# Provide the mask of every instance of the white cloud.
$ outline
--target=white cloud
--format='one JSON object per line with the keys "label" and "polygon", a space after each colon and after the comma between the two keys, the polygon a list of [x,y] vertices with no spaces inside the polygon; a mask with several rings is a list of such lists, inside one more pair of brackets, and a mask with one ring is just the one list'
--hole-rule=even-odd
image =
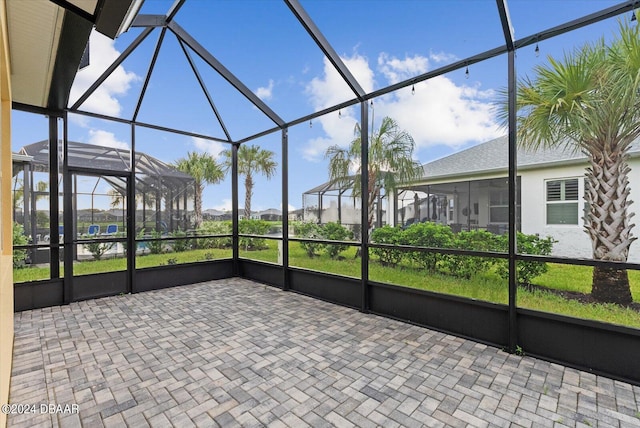
{"label": "white cloud", "polygon": [[256,90],[255,94],[261,99],[264,100],[268,100],[272,98],[274,85],[274,80],[270,79],[267,87],[260,87]]}
{"label": "white cloud", "polygon": [[213,157],[217,160],[220,156],[221,152],[228,148],[224,143],[219,142],[196,137],[192,137],[192,141],[196,148],[203,152],[209,153]]}
{"label": "white cloud", "polygon": [[470,142],[482,142],[496,137],[502,134],[494,116],[494,106],[489,100],[492,96],[493,91],[482,91],[477,87],[459,86],[445,76],[439,76],[415,85],[415,95],[409,89],[398,91],[375,105],[377,118],[389,116],[397,120],[400,127],[408,131],[414,139],[418,148],[424,148],[439,145],[458,147]]}
{"label": "white cloud", "polygon": [[[340,116],[336,113],[329,114],[313,120],[314,126],[320,125],[325,135],[311,140],[302,148],[302,154],[305,159],[312,161],[317,161],[323,158],[326,150],[329,146],[336,144],[345,146],[353,140],[355,124],[358,122],[354,115],[354,108],[341,109]],[[320,110],[356,97],[330,62],[325,57],[324,64],[324,72],[322,76],[313,78],[306,87],[306,91],[315,110]],[[367,58],[355,54],[351,58],[341,58],[366,92],[372,91],[374,86],[373,71],[369,68]]]}
{"label": "white cloud", "polygon": [[212,207],[208,207],[207,209],[213,209],[221,211],[231,211],[232,209],[232,199],[225,199],[227,198],[223,199],[221,203],[217,205]]}
{"label": "white cloud", "polygon": [[[495,93],[490,90],[482,90],[480,84],[457,84],[447,76],[440,76],[415,84],[415,95],[409,87],[376,99],[370,117],[376,127],[383,116],[389,116],[395,119],[401,127],[412,135],[418,149],[441,145],[456,147],[472,142],[486,141],[502,134],[494,116],[494,110],[491,100]],[[318,119],[325,135],[309,140],[303,149],[303,156],[309,160],[320,160],[328,146],[335,144],[345,147],[353,138],[354,125],[359,117],[355,112],[343,110],[342,119],[338,119],[337,115],[326,115]],[[350,97],[346,92],[348,88],[330,64],[326,60],[324,74],[313,79],[306,88],[311,102],[317,110],[342,102]],[[399,82],[428,71],[430,59],[417,55],[401,59],[382,53],[377,58],[377,70],[386,81],[385,85]],[[355,55],[351,58],[343,58],[366,91],[374,90],[375,75],[365,57]],[[435,62],[451,59],[452,55],[440,53],[431,55],[431,59]]]}
{"label": "white cloud", "polygon": [[[306,87],[306,91],[310,98],[312,104],[317,111],[340,103],[355,98],[355,95],[326,57],[324,60],[324,71],[322,76],[313,78]],[[373,90],[374,84],[373,78],[374,76],[373,72],[369,66],[366,57],[355,54],[351,57],[343,57],[342,59],[349,70],[362,87],[366,93]]]}
{"label": "white cloud", "polygon": [[393,57],[389,57],[389,55],[385,53],[381,53],[378,58],[378,65],[380,70],[387,80],[389,84],[394,84],[399,82],[424,73],[428,70],[429,60],[425,57],[417,55],[411,57],[407,57],[403,60]]}
{"label": "white cloud", "polygon": [[459,59],[457,56],[453,54],[442,52],[430,52],[429,57],[429,59],[437,63],[450,63]]}
{"label": "white cloud", "polygon": [[[90,37],[90,65],[78,72],[72,86],[70,96],[70,105],[74,103],[98,78],[121,54],[114,48],[114,41],[94,30]],[[112,116],[118,116],[122,110],[118,97],[126,95],[131,86],[131,84],[140,79],[134,72],[127,71],[120,65],[113,72],[95,91],[82,106],[81,109]]]}
{"label": "white cloud", "polygon": [[130,147],[126,142],[118,140],[114,134],[110,132],[102,130],[94,129],[90,129],[88,143],[91,144],[100,146],[116,148],[121,149],[129,149]]}

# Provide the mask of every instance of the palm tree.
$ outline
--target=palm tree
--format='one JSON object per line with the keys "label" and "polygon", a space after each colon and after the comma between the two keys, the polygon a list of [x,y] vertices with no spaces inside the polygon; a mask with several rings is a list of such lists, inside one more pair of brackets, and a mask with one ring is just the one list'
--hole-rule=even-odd
{"label": "palm tree", "polygon": [[[384,117],[379,128],[373,131],[370,137],[368,157],[369,161],[367,198],[368,216],[368,233],[370,234],[373,226],[374,208],[374,203],[380,197],[383,187],[387,193],[397,188],[400,183],[405,183],[417,179],[421,176],[421,165],[412,158],[415,147],[415,143],[410,134],[400,129],[396,121],[389,117]],[[348,148],[343,148],[337,145],[333,145],[326,150],[325,157],[329,157],[329,170],[330,180],[342,185],[349,185],[352,175],[351,171],[354,167],[360,176],[361,162],[361,131],[360,124],[355,124],[355,137],[351,142]],[[359,179],[353,181],[353,197],[356,198],[362,195],[361,183]]]}
{"label": "palm tree", "polygon": [[224,173],[222,168],[210,154],[206,153],[188,152],[187,158],[182,158],[176,161],[175,167],[179,170],[190,175],[194,180],[194,209],[195,215],[194,224],[195,228],[199,228],[202,223],[202,194],[205,184],[212,184],[219,183],[224,177]]}
{"label": "palm tree", "polygon": [[[251,213],[251,200],[253,192],[253,176],[257,173],[265,175],[268,180],[276,173],[277,163],[273,160],[275,153],[269,150],[263,149],[255,145],[245,146],[247,145],[241,145],[238,150],[238,174],[245,176],[245,194],[244,219],[250,219]],[[230,170],[232,163],[232,153],[229,149],[222,152],[225,157],[225,169]]]}
{"label": "palm tree", "polygon": [[[630,246],[636,238],[632,236],[630,219],[634,214],[629,212],[630,199],[628,153],[631,144],[640,134],[640,99],[638,95],[640,87],[640,26],[631,27],[628,22],[620,22],[620,35],[607,46],[603,40],[586,45],[566,55],[561,62],[549,57],[549,64],[537,66],[534,70],[535,78],[523,78],[517,85],[518,141],[520,145],[534,149],[561,146],[586,154],[589,165],[585,174],[585,199],[589,207],[584,219],[584,227],[592,242],[593,259],[626,262]],[[627,271],[613,268],[593,267],[592,296],[599,301],[626,304],[632,302]]]}

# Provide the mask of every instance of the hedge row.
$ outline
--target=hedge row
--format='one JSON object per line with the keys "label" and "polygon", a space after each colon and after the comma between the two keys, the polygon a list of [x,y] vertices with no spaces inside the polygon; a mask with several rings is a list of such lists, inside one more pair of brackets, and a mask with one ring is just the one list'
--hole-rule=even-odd
{"label": "hedge row", "polygon": [[[483,230],[465,231],[453,233],[449,226],[426,222],[414,224],[404,230],[398,227],[386,226],[373,230],[371,238],[373,243],[435,248],[501,252],[508,252],[508,235],[497,235]],[[495,267],[498,274],[504,278],[508,278],[508,263],[506,259],[487,257],[452,255],[431,252],[404,250],[392,248],[372,248],[371,252],[383,265],[394,266],[403,261],[412,262],[432,273],[443,273],[467,279],[475,275],[486,272]],[[519,253],[537,255],[550,255],[555,241],[550,237],[542,238],[536,235],[527,235],[517,232],[517,244]],[[517,265],[517,279],[519,284],[528,284],[534,278],[547,271],[547,264],[541,262],[519,261]]]}

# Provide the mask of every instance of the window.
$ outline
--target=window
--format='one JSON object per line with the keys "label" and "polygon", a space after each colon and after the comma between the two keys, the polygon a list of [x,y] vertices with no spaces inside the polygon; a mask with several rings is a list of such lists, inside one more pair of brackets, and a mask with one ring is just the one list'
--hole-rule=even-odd
{"label": "window", "polygon": [[490,223],[508,223],[509,220],[508,215],[508,202],[509,197],[508,192],[508,188],[501,189],[490,190],[489,219]]}
{"label": "window", "polygon": [[578,198],[579,192],[579,182],[578,178],[570,178],[572,179],[552,180],[546,182],[546,216],[548,225],[569,224],[577,225],[579,208]]}

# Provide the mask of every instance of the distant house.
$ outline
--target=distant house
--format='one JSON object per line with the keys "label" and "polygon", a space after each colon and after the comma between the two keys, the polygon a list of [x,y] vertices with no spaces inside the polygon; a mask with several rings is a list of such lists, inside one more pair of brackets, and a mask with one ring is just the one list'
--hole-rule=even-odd
{"label": "distant house", "polygon": [[232,211],[223,210],[211,209],[207,209],[203,211],[203,220],[224,221],[230,221],[232,218]]}
{"label": "distant house", "polygon": [[266,210],[265,210],[255,213],[259,219],[269,221],[282,221],[282,211],[278,209],[271,208]]}
{"label": "distant house", "polygon": [[[477,229],[485,229],[495,233],[506,233],[508,225],[508,150],[507,137],[501,137],[423,165],[423,177],[418,182],[396,192],[396,208],[394,218],[387,218],[390,223],[403,224],[419,221],[430,221],[449,225],[455,231]],[[519,191],[517,196],[518,230],[528,234],[551,236],[558,241],[554,247],[554,255],[584,258],[591,258],[591,242],[583,228],[583,217],[586,204],[583,197],[585,190],[585,169],[588,165],[586,156],[581,153],[554,148],[537,151],[519,149],[517,155],[518,164],[517,177]],[[640,184],[640,145],[636,142],[630,150],[630,166],[631,200],[640,201]],[[634,248],[639,244],[632,244],[629,261],[640,262],[640,249]],[[640,234],[640,230],[634,229],[635,235]]]}

